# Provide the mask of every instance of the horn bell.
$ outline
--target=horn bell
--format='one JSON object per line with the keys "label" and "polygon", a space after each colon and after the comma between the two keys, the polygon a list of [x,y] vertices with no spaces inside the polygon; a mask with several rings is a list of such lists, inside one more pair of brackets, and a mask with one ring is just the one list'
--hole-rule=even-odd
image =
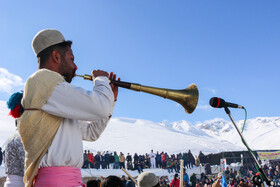
{"label": "horn bell", "polygon": [[169,93],[170,96],[166,98],[168,98],[177,102],[183,106],[185,110],[186,113],[190,114],[194,111],[196,107],[198,102],[199,94],[197,86],[195,84],[191,84],[188,88],[181,90],[170,90]]}
{"label": "horn bell", "polygon": [[185,89],[179,90],[168,89],[160,88],[145,86],[138,84],[131,84],[131,89],[135,91],[145,92],[175,101],[180,104],[182,105],[185,110],[186,113],[190,114],[194,111],[196,107],[198,102],[199,94],[197,86],[195,84],[191,84],[190,86]]}

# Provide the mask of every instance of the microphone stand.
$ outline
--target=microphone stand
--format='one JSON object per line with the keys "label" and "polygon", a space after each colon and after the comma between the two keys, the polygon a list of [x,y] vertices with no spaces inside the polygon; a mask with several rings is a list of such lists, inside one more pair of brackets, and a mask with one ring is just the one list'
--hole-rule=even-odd
{"label": "microphone stand", "polygon": [[254,184],[258,186],[262,186],[263,184],[262,178],[265,181],[268,186],[273,186],[274,184],[274,182],[269,180],[268,179],[260,165],[259,162],[252,151],[250,150],[248,145],[245,140],[237,126],[232,116],[231,117],[230,109],[229,111],[228,107],[224,107],[226,112],[234,125],[237,131],[240,136],[242,141],[248,150],[248,151],[252,157],[256,165],[257,169],[259,173],[258,177],[257,175],[256,175],[252,177],[252,180]]}

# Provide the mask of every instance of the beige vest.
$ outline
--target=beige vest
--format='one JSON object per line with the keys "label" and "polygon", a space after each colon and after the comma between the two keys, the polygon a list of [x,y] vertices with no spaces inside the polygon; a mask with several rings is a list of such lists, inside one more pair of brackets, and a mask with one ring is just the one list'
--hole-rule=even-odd
{"label": "beige vest", "polygon": [[21,116],[20,121],[18,125],[18,129],[24,146],[25,152],[25,165],[24,182],[26,187],[29,187],[33,185],[34,179],[37,174],[38,168],[41,160],[47,151],[61,123],[62,118],[48,114],[41,109],[51,95],[55,86],[59,83],[65,81],[63,77],[59,74],[53,71],[45,69],[40,69],[32,75],[29,78],[26,83],[23,97],[22,104],[25,109],[38,109],[36,110],[25,110]]}

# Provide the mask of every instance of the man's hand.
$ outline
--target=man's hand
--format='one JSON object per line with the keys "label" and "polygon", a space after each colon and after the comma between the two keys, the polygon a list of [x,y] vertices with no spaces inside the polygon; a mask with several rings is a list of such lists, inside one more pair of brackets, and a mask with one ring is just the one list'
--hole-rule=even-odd
{"label": "man's hand", "polygon": [[[116,86],[112,84],[110,84],[113,92],[114,94],[114,101],[117,101],[118,91],[118,86]],[[109,79],[112,80],[116,80],[116,73],[115,75],[112,71],[109,76]],[[120,81],[120,79],[119,77],[117,81]]]}
{"label": "man's hand", "polygon": [[110,75],[105,71],[101,70],[97,69],[99,70],[93,70],[91,74],[92,78],[93,81],[96,77],[100,76],[104,76],[108,77]]}

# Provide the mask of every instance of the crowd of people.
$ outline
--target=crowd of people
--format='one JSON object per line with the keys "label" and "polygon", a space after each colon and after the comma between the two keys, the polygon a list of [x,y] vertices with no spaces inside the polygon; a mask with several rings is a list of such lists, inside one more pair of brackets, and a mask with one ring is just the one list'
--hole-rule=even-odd
{"label": "crowd of people", "polygon": [[[125,156],[121,151],[118,155],[115,150],[113,153],[108,151],[104,152],[98,152],[94,154],[88,150],[84,150],[84,163],[82,168],[107,169],[119,169],[123,168],[129,170],[138,170],[139,174],[144,173],[143,171],[148,168],[154,168],[167,169],[169,173],[174,173],[174,178],[171,180],[164,176],[158,176],[158,186],[164,187],[177,186],[179,185],[180,177],[179,179],[180,167],[179,160],[184,159],[184,186],[193,187],[219,187],[223,183],[222,178],[217,175],[206,175],[204,172],[199,175],[193,173],[190,177],[186,172],[185,169],[191,169],[199,164],[199,157],[198,155],[193,163],[192,160],[193,156],[190,150],[186,153],[172,154],[169,155],[167,152],[155,153],[152,149],[149,154],[138,155],[136,152],[132,155],[129,153]],[[253,186],[251,179],[253,174],[252,172],[246,175],[242,174],[239,170],[235,170],[231,168],[227,167],[223,173],[225,178],[224,181],[227,187],[249,187]],[[275,161],[273,164],[267,165],[263,165],[263,169],[269,180],[273,181],[275,186],[280,187],[280,173],[279,169],[280,163]],[[119,179],[121,182],[123,187],[135,187],[135,184],[129,177],[123,176]],[[97,181],[93,180],[88,181],[88,186],[92,186],[94,184],[98,184],[99,187],[107,180],[107,178],[100,177]],[[0,147],[0,165],[5,157],[4,151]],[[110,176],[110,179],[117,180],[114,177]]]}
{"label": "crowd of people", "polygon": [[[121,152],[118,155],[115,150],[112,154],[108,151],[104,152],[99,152],[95,155],[88,150],[84,154],[84,163],[83,168],[108,169],[119,169],[124,168],[128,170],[138,170],[139,173],[143,173],[144,169],[151,168],[156,168],[167,169],[169,173],[174,173],[174,177],[172,181],[170,181],[166,178],[162,176],[159,179],[160,186],[166,186],[175,184],[178,178],[178,173],[180,173],[180,165],[179,160],[182,159],[184,160],[184,168],[188,169],[192,169],[194,167],[199,166],[201,156],[205,156],[201,151],[198,157],[197,155],[194,158],[190,150],[186,153],[172,154],[169,155],[167,152],[163,152],[159,153],[158,150],[155,154],[153,150],[148,154],[148,153],[141,155],[136,154],[135,152],[132,156],[129,152],[126,156]],[[251,179],[255,171],[242,172],[243,167],[239,168],[242,170],[236,170],[232,168],[227,167],[223,173],[225,177],[225,181],[228,187],[239,186],[253,186]],[[217,186],[216,181],[222,180],[216,175],[209,174],[205,173],[201,173],[201,175],[192,174],[188,179],[188,185],[194,187],[204,187]],[[275,163],[269,166],[263,164],[263,169],[270,180],[274,182],[274,186],[280,186],[280,180],[279,167],[280,163]],[[205,171],[207,171],[207,167],[210,164],[204,164]],[[156,164],[153,167],[153,162]]]}
{"label": "crowd of people", "polygon": [[119,169],[124,168],[130,170],[136,170],[140,173],[146,168],[157,168],[168,169],[169,173],[174,172],[179,172],[180,166],[180,160],[183,159],[184,161],[184,167],[188,169],[193,167],[195,165],[199,166],[199,157],[194,157],[190,149],[187,153],[171,154],[170,155],[166,152],[161,152],[160,154],[157,150],[156,154],[153,150],[149,153],[139,155],[135,152],[132,156],[129,152],[126,156],[121,152],[118,154],[116,151],[112,152],[107,151],[105,152],[98,152],[94,154],[88,150],[84,150],[84,163],[82,168],[108,169]]}
{"label": "crowd of people", "polygon": [[[231,168],[227,167],[225,171],[216,175],[206,175],[204,172],[199,175],[193,174],[189,177],[186,173],[185,168],[183,175],[183,186],[186,187],[252,187],[257,185],[252,182],[252,174],[245,176],[241,175],[240,171],[235,170]],[[154,187],[180,187],[180,178],[178,173],[175,173],[171,181],[166,177],[162,176],[158,177],[146,177],[146,180],[149,179],[149,182],[143,182],[142,180],[144,179],[143,174],[145,175],[152,172],[144,172],[137,177],[139,187],[147,186],[152,187],[152,182],[150,185],[146,185],[153,180]],[[264,164],[263,169],[270,180],[274,182],[273,186],[280,187],[279,171],[279,167],[280,163],[269,164],[269,166]],[[115,187],[135,187],[135,184],[128,178],[124,176],[118,179],[122,184]],[[106,178],[101,178],[95,182],[98,186],[102,186],[103,182],[109,180]],[[90,183],[93,181],[88,181]]]}
{"label": "crowd of people", "polygon": [[[133,179],[128,178],[123,175],[120,179],[118,176],[110,176],[105,178],[101,177],[99,179],[95,180],[90,180],[87,182],[87,186],[90,187],[101,187],[105,186],[110,183],[112,185],[108,185],[110,187],[133,187],[137,186],[142,187],[174,187],[179,187],[180,183],[180,177],[179,179],[177,172],[174,177],[170,183],[167,183],[165,179],[163,177],[159,177],[155,175],[155,173],[149,171],[145,171],[138,176],[136,181]],[[188,175],[185,171],[185,169],[184,168],[183,178],[182,183],[183,181],[183,187],[189,187],[189,179]]]}

